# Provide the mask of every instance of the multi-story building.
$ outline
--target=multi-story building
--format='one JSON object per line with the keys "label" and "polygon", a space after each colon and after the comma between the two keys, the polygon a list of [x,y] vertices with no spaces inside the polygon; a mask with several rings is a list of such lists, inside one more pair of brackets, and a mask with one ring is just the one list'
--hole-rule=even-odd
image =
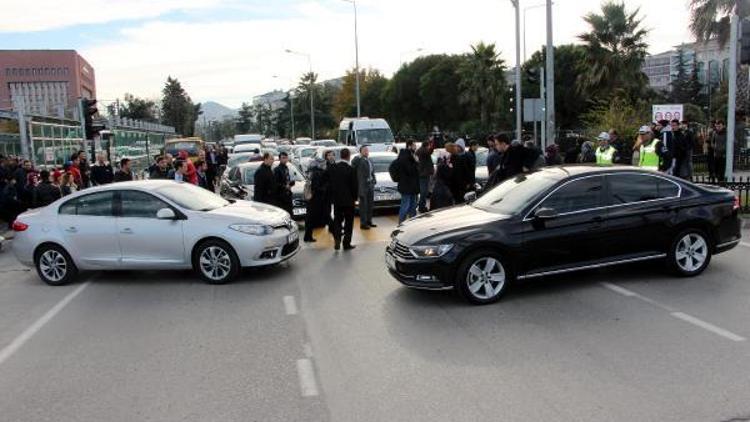
{"label": "multi-story building", "polygon": [[709,80],[712,86],[716,86],[728,76],[729,52],[729,47],[720,48],[716,39],[703,43],[687,43],[676,46],[671,50],[654,55],[647,56],[643,63],[642,70],[648,77],[650,86],[656,90],[670,91],[671,87],[670,83],[676,79],[680,65],[679,52],[682,51],[683,61],[686,65],[688,74],[692,74],[692,63],[695,62],[695,66],[700,82],[706,85]]}
{"label": "multi-story building", "polygon": [[0,109],[21,109],[28,114],[78,118],[75,114],[77,99],[81,97],[92,99],[96,97],[95,73],[93,67],[74,50],[0,50]]}

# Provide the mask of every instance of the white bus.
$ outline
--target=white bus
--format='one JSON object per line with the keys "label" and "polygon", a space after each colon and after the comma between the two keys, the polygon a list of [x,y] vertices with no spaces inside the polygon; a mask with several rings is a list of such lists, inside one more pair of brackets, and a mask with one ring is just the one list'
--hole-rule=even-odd
{"label": "white bus", "polygon": [[386,120],[381,118],[375,119],[365,118],[345,118],[340,124],[338,139],[338,143],[351,146],[358,147],[362,145],[369,145],[371,151],[384,151],[388,150],[394,142],[394,136]]}

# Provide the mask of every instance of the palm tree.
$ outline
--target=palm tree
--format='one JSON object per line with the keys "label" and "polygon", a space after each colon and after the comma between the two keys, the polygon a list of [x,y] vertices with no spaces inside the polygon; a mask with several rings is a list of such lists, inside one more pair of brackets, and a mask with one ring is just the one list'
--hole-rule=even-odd
{"label": "palm tree", "polygon": [[723,48],[729,40],[730,32],[730,18],[735,9],[742,19],[750,15],[750,1],[746,0],[691,0],[690,5],[691,13],[690,30],[699,42],[705,42],[714,37],[718,38],[719,45]]}
{"label": "palm tree", "polygon": [[471,46],[472,52],[466,56],[466,59],[458,69],[461,80],[459,88],[461,92],[460,101],[464,104],[468,105],[479,111],[482,128],[487,130],[489,123],[490,111],[498,101],[504,91],[505,81],[503,74],[505,68],[504,62],[500,57],[500,53],[495,51],[495,44],[485,44],[481,41],[478,45]]}
{"label": "palm tree", "polygon": [[578,76],[577,83],[579,91],[601,99],[624,94],[633,98],[639,95],[647,84],[647,79],[640,69],[647,52],[647,44],[644,39],[648,32],[641,27],[642,19],[638,18],[639,8],[629,14],[624,3],[609,2],[602,5],[602,14],[590,13],[583,18],[592,27],[590,32],[579,35],[579,39],[583,41],[585,50],[584,67],[585,72]]}

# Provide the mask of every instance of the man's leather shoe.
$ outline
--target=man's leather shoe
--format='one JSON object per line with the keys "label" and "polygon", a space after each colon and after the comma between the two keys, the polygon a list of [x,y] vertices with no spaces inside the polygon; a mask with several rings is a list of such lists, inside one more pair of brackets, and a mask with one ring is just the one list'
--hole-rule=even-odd
{"label": "man's leather shoe", "polygon": [[344,250],[352,250],[356,248],[356,246],[354,245],[348,244],[350,245],[344,245]]}
{"label": "man's leather shoe", "polygon": [[371,230],[369,229],[373,226],[363,225],[365,226],[360,226],[360,229],[363,230]]}
{"label": "man's leather shoe", "polygon": [[370,223],[369,226],[371,228],[376,228],[377,226],[376,224],[372,223]]}

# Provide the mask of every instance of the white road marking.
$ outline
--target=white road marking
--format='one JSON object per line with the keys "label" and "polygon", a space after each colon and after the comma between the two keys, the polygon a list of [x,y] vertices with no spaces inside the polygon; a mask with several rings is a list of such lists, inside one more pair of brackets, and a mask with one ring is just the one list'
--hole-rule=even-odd
{"label": "white road marking", "polygon": [[684,313],[680,312],[672,312],[671,315],[676,318],[677,318],[718,335],[726,338],[736,342],[741,342],[746,340],[745,338],[729,331],[694,317]]}
{"label": "white road marking", "polygon": [[636,296],[636,293],[631,291],[627,289],[611,283],[605,282],[601,283],[599,283],[603,286],[608,289],[617,293],[625,296],[630,297]]}
{"label": "white road marking", "polygon": [[295,299],[294,296],[284,296],[283,300],[287,316],[288,315],[296,315],[298,312]]}
{"label": "white road marking", "polygon": [[742,246],[750,248],[750,243],[744,242],[740,242],[740,246],[741,244]]}
{"label": "white road marking", "polygon": [[615,284],[611,283],[603,282],[601,285],[610,290],[627,297],[631,297],[639,299],[654,306],[664,310],[668,312],[674,312],[675,310],[668,306],[657,301],[637,293]]}
{"label": "white road marking", "polygon": [[319,394],[311,359],[299,359],[297,362],[297,370],[299,378],[301,391],[303,397],[309,397],[316,396]]}
{"label": "white road marking", "polygon": [[0,351],[0,366],[16,352],[42,328],[63,309],[91,283],[88,281],[79,286],[65,297],[18,336],[9,344]]}
{"label": "white road marking", "polygon": [[304,349],[304,353],[307,358],[312,358],[313,356],[312,348],[310,344],[311,343],[305,343],[303,347]]}

